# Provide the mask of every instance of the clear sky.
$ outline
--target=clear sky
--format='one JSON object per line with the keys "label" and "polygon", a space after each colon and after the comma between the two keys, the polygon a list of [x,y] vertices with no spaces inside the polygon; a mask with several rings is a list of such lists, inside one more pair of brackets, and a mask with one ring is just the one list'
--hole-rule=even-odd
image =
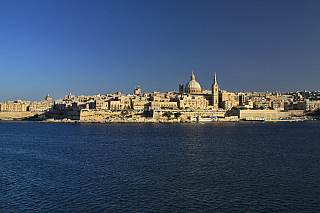
{"label": "clear sky", "polygon": [[142,92],[158,91],[163,92],[177,90],[180,83],[185,84],[189,81],[192,70],[204,90],[211,87],[215,71],[220,88],[231,92],[250,91],[279,91],[283,92],[305,90],[320,90],[320,0],[168,0],[110,0],[61,0],[21,0],[0,0],[0,101],[19,100],[43,100],[48,92],[53,99],[59,99],[70,92],[75,95],[93,95],[119,91],[125,94],[132,94],[135,87],[140,83]]}

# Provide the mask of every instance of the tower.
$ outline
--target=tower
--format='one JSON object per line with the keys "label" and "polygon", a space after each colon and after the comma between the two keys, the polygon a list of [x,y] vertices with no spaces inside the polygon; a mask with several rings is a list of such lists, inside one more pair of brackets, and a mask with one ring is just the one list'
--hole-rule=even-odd
{"label": "tower", "polygon": [[184,90],[184,85],[183,84],[179,84],[179,94],[182,94]]}
{"label": "tower", "polygon": [[138,85],[138,88],[135,88],[134,91],[134,95],[140,95],[141,93],[140,82]]}
{"label": "tower", "polygon": [[212,86],[212,104],[214,109],[218,109],[219,107],[218,99],[219,95],[218,92],[219,94],[219,87],[217,83],[216,74],[215,72],[214,74],[214,78]]}
{"label": "tower", "polygon": [[49,95],[48,93],[45,99],[47,101],[52,101],[52,99]]}

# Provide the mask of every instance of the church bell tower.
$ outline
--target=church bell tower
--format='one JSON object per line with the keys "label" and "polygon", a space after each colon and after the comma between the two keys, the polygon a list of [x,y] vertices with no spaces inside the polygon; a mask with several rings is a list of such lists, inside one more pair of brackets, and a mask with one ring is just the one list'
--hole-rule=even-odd
{"label": "church bell tower", "polygon": [[219,94],[219,87],[217,83],[216,74],[215,72],[214,74],[214,80],[212,86],[212,104],[214,109],[218,109],[219,107],[219,103],[218,98],[219,96],[218,92]]}

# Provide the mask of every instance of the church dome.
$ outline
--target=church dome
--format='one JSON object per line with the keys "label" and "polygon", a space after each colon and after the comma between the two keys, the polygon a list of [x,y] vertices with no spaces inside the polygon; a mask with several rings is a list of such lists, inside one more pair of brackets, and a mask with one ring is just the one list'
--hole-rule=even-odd
{"label": "church dome", "polygon": [[194,81],[190,81],[186,84],[185,89],[200,89],[201,91],[201,86],[200,85],[197,81],[193,80]]}
{"label": "church dome", "polygon": [[191,79],[185,86],[185,92],[188,93],[192,94],[193,93],[201,93],[201,87],[199,83],[195,80],[195,76],[192,71]]}

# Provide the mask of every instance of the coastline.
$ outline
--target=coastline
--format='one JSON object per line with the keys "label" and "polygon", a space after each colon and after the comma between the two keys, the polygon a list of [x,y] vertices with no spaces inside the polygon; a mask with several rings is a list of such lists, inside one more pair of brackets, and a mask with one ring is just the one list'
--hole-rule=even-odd
{"label": "coastline", "polygon": [[316,115],[308,116],[304,111],[297,111],[281,112],[274,110],[248,110],[226,111],[200,110],[159,110],[147,113],[143,111],[130,111],[130,113],[125,114],[120,111],[111,112],[99,110],[83,110],[79,111],[75,111],[61,114],[55,112],[0,112],[0,121],[33,121],[39,123],[77,123],[81,124],[90,123],[101,123],[99,124],[108,123],[199,123],[222,122],[294,122],[319,120],[319,116],[314,116]]}
{"label": "coastline", "polygon": [[239,120],[241,119],[235,120],[219,120],[209,121],[203,122],[195,120],[194,121],[187,119],[158,119],[160,120],[154,119],[146,119],[132,120],[128,120],[124,119],[124,120],[119,119],[115,120],[107,119],[85,120],[60,119],[56,120],[52,119],[48,119],[40,121],[36,121],[36,123],[66,123],[87,124],[114,124],[112,123],[121,124],[127,124],[140,123],[138,124],[145,123],[198,123],[219,123],[234,122],[257,123],[263,123],[267,122],[268,123],[273,122],[271,123],[284,122],[299,122],[312,121],[316,121],[318,120],[314,118],[310,118],[302,117],[304,118],[286,119],[262,120]]}

